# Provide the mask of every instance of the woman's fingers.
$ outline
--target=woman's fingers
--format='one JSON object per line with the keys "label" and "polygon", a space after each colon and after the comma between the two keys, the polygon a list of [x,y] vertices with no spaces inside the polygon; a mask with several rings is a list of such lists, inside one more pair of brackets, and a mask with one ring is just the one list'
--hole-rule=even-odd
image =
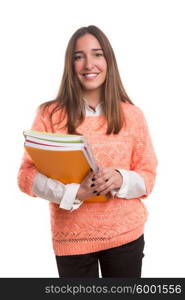
{"label": "woman's fingers", "polygon": [[114,189],[117,188],[118,184],[117,182],[120,181],[120,177],[119,173],[116,172],[115,169],[111,168],[100,168],[99,172],[95,173],[94,172],[90,174],[90,180],[88,179],[86,183],[87,183],[87,187],[91,189],[93,195],[105,195],[110,192]]}
{"label": "woman's fingers", "polygon": [[110,192],[112,192],[110,191],[114,189],[113,185],[110,185],[110,186],[100,191],[99,192],[100,195],[105,195]]}
{"label": "woman's fingers", "polygon": [[[103,171],[103,175],[101,177],[97,175],[96,181],[97,187],[98,188],[99,188],[107,181],[109,182],[111,179],[111,183],[114,185],[113,188],[120,188],[123,183],[123,178],[121,174],[119,172],[112,168],[105,168]],[[106,187],[105,185],[104,189]]]}
{"label": "woman's fingers", "polygon": [[103,193],[105,194],[110,191],[114,188],[114,185],[112,181],[110,180],[106,182],[103,182],[103,184],[95,185],[97,184],[92,184],[91,187],[93,191],[93,192],[102,194]]}

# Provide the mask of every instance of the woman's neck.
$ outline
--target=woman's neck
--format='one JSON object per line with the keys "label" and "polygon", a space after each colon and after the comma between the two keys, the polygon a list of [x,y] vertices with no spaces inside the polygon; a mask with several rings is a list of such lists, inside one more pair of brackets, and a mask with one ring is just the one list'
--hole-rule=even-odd
{"label": "woman's neck", "polygon": [[94,107],[92,108],[96,108],[96,107],[101,101],[100,92],[95,91],[89,92],[88,90],[88,93],[83,93],[83,98],[89,106]]}

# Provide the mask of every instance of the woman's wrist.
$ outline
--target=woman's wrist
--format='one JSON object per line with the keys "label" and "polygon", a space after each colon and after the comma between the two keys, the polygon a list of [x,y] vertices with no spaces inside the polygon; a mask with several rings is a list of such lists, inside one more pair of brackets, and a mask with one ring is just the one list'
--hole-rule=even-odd
{"label": "woman's wrist", "polygon": [[120,175],[118,175],[119,177],[117,181],[117,187],[116,185],[115,189],[120,189],[123,183],[123,177],[119,170],[117,169],[114,170]]}
{"label": "woman's wrist", "polygon": [[81,186],[80,186],[76,195],[76,199],[83,201],[84,199],[83,198],[83,194]]}

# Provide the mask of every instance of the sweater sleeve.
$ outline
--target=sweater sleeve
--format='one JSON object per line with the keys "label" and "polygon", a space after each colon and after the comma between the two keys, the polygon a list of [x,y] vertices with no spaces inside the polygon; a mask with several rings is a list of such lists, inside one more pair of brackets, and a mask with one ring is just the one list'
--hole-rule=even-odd
{"label": "sweater sleeve", "polygon": [[[34,178],[37,172],[37,170],[32,160],[29,155],[25,151],[23,155],[20,167],[18,173],[17,182],[18,180],[18,185],[21,191],[33,197],[35,197],[37,196],[33,194],[32,190],[32,186]],[[42,112],[41,109],[38,109],[34,120],[32,124],[32,130],[45,131],[47,131],[46,125],[42,116]]]}
{"label": "sweater sleeve", "polygon": [[137,119],[137,128],[135,128],[134,144],[131,161],[131,165],[130,169],[138,173],[144,180],[146,188],[146,194],[141,196],[140,198],[146,198],[152,191],[155,182],[157,163],[158,165],[157,159],[152,142],[148,126],[145,118],[143,113],[139,108],[139,113]]}

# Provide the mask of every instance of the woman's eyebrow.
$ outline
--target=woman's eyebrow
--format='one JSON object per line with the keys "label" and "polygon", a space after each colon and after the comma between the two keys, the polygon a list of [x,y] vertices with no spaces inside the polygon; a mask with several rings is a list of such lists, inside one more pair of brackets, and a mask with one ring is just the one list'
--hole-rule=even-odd
{"label": "woman's eyebrow", "polygon": [[[80,50],[76,51],[74,51],[74,54],[80,53],[84,53],[84,51]],[[104,51],[100,48],[95,48],[90,50],[95,51],[100,51],[98,50]]]}
{"label": "woman's eyebrow", "polygon": [[100,48],[95,48],[97,49],[92,49],[93,51],[97,51],[101,50],[104,51]]}

